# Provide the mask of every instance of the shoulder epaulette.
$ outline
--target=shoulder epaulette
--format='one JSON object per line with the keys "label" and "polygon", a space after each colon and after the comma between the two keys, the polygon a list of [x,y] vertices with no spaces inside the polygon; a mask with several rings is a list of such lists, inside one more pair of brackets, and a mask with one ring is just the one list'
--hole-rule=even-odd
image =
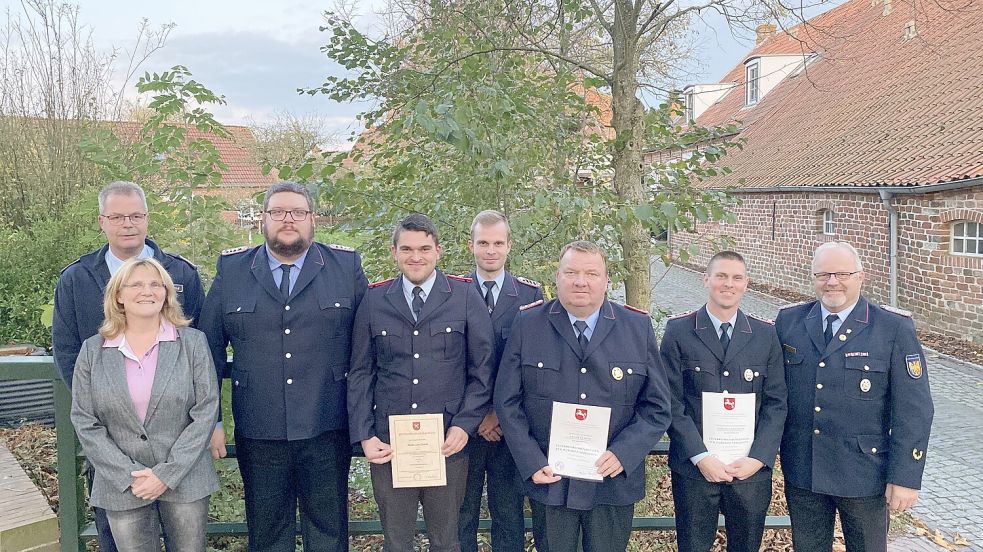
{"label": "shoulder epaulette", "polygon": [[392,282],[396,279],[394,278],[384,280],[380,281],[367,284],[369,289],[379,287]]}
{"label": "shoulder epaulette", "polygon": [[468,277],[456,275],[447,274],[446,276],[450,279],[462,282],[468,283],[472,283],[473,279]]}
{"label": "shoulder epaulette", "polygon": [[693,313],[695,311],[686,311],[681,313],[673,315],[668,317],[667,320],[673,320],[685,317]]}
{"label": "shoulder epaulette", "polygon": [[327,247],[334,250],[350,252],[356,252],[355,248],[343,245],[337,244],[327,244]]}
{"label": "shoulder epaulette", "polygon": [[541,299],[536,301],[519,307],[519,311],[523,311],[542,305],[545,301]]}
{"label": "shoulder epaulette", "polygon": [[913,314],[909,311],[891,306],[887,305],[881,305],[881,308],[886,311],[902,316],[911,318]]}
{"label": "shoulder epaulette", "polygon": [[183,261],[189,265],[194,269],[196,270],[198,269],[197,265],[191,262],[191,261],[184,257],[179,254],[173,253],[166,253],[169,255],[182,261]]}
{"label": "shoulder epaulette", "polygon": [[651,314],[648,312],[628,304],[621,305],[628,310],[649,316]]}
{"label": "shoulder epaulette", "polygon": [[747,318],[751,318],[770,325],[775,325],[775,322],[773,320],[757,316],[757,315],[746,313]]}
{"label": "shoulder epaulette", "polygon": [[222,250],[221,255],[226,256],[240,253],[248,250],[251,248],[248,246],[239,246],[241,247],[230,248]]}
{"label": "shoulder epaulette", "polygon": [[530,279],[518,276],[515,276],[516,280],[528,286],[535,288],[541,288],[542,286],[540,283]]}
{"label": "shoulder epaulette", "polygon": [[81,257],[80,257],[75,260],[64,267],[61,271],[62,272],[63,272],[73,265],[78,263],[81,261]]}
{"label": "shoulder epaulette", "polygon": [[795,303],[791,303],[783,305],[779,307],[779,310],[783,310],[789,308],[804,305],[813,302],[813,300],[809,300],[807,301],[803,301]]}

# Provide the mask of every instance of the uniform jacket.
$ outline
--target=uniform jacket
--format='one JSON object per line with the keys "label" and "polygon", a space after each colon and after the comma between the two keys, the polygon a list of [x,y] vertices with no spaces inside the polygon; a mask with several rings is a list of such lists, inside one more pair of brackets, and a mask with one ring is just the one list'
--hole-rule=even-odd
{"label": "uniform jacket", "polygon": [[688,477],[703,479],[702,473],[689,459],[707,451],[702,439],[702,392],[755,393],[755,437],[748,455],[766,465],[748,480],[770,479],[782,435],[787,409],[787,394],[781,345],[773,325],[752,317],[739,310],[726,355],[704,305],[697,311],[668,319],[660,350],[672,386],[672,423],[669,429],[670,442],[669,467],[675,472]]}
{"label": "uniform jacket", "polygon": [[452,425],[460,427],[473,437],[490,404],[493,345],[493,335],[486,305],[472,282],[460,277],[448,277],[438,270],[432,289],[425,302],[418,321],[414,321],[403,291],[402,277],[372,285],[356,316],[349,386],[349,411],[350,439],[355,443],[376,436],[384,442],[389,443],[388,415],[443,413],[445,431]]}
{"label": "uniform jacket", "polygon": [[73,398],[71,418],[84,452],[95,468],[90,500],[95,506],[114,511],[134,509],[151,503],[133,495],[129,488],[133,480],[131,472],[149,467],[168,488],[158,500],[186,503],[208,496],[218,488],[218,480],[207,445],[218,415],[219,395],[206,339],[201,332],[190,328],[178,328],[176,340],[159,342],[157,368],[145,421],[140,422],[132,403],[127,385],[123,354],[115,347],[103,347],[103,337],[95,334],[83,343],[74,372]]}
{"label": "uniform jacket", "polygon": [[[506,270],[503,286],[491,316],[494,333],[494,339],[495,351],[493,363],[493,375],[491,383],[494,387],[494,376],[511,332],[511,328],[516,315],[519,311],[519,307],[543,299],[541,288],[530,284],[517,278]],[[475,286],[483,298],[485,290],[480,288],[475,273],[473,272],[468,276],[475,282]]]}
{"label": "uniform jacket", "polygon": [[784,351],[789,408],[781,449],[782,466],[787,484],[819,493],[843,497],[859,497],[883,494],[886,482],[914,489],[920,488],[933,413],[926,363],[911,318],[876,306],[861,297],[828,346],[824,344],[821,308],[818,300],[780,310],[776,326]]}
{"label": "uniform jacket", "polygon": [[316,242],[311,245],[288,300],[283,298],[275,282],[265,245],[239,251],[231,250],[219,258],[217,275],[209,291],[202,313],[200,327],[206,333],[220,377],[226,360],[226,347],[231,342],[234,360],[231,376],[233,413],[236,433],[247,438],[273,440],[296,440],[312,438],[326,431],[346,428],[346,379],[350,357],[354,314],[365,293],[367,285],[359,255],[353,250],[339,246],[327,246]]}
{"label": "uniform jacket", "polygon": [[[495,405],[505,438],[516,462],[527,496],[544,504],[587,510],[596,505],[628,505],[644,498],[644,458],[661,438],[670,422],[670,395],[668,381],[660,359],[650,317],[607,301],[603,303],[586,352],[582,353],[567,313],[557,299],[523,311],[517,316],[499,369],[495,392]],[[531,479],[534,473],[546,466],[553,401],[611,407],[608,448],[616,455],[624,468],[623,473],[599,483],[565,478],[550,485],[535,485]]]}
{"label": "uniform jacket", "polygon": [[[52,331],[52,345],[55,365],[67,385],[71,388],[73,370],[83,341],[96,334],[103,321],[103,294],[111,275],[104,259],[109,247],[107,243],[100,249],[82,256],[63,270],[56,287]],[[197,268],[182,257],[164,252],[151,240],[145,241],[153,250],[155,259],[161,263],[174,282],[178,298],[186,317],[191,318],[195,327],[204,300],[205,294]]]}

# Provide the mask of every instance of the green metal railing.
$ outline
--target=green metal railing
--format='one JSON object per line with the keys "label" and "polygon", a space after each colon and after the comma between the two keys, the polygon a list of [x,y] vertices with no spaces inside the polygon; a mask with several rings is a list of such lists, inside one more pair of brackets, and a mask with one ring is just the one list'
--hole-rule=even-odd
{"label": "green metal railing", "polygon": [[[84,541],[96,538],[96,531],[93,524],[84,525],[84,488],[80,473],[81,462],[84,458],[70,419],[71,399],[70,392],[58,375],[51,356],[19,356],[15,357],[0,357],[0,380],[52,380],[54,389],[55,423],[57,438],[57,453],[60,541],[60,552],[84,552]],[[635,517],[633,521],[632,530],[675,530],[674,517]],[[247,532],[246,522],[210,522],[206,529],[207,535],[222,536],[245,536]],[[382,534],[380,520],[351,520],[349,524],[349,534],[354,535]],[[766,529],[787,529],[791,526],[788,516],[767,516]],[[651,451],[650,455],[667,455],[669,442],[662,441]],[[490,531],[490,520],[482,519],[479,523],[479,532]],[[417,532],[425,532],[426,527],[423,521],[417,521]],[[235,444],[229,444],[229,457],[235,457]],[[531,530],[531,518],[525,518],[526,531]],[[718,518],[718,526],[723,528],[723,517]]]}

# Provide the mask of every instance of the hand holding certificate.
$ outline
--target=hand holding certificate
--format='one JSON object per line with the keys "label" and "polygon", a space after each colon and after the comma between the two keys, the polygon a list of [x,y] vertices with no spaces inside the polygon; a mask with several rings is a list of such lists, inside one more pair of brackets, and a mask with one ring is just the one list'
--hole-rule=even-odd
{"label": "hand holding certificate", "polygon": [[393,451],[392,468],[393,488],[443,486],[447,485],[445,457],[442,452],[442,445],[444,441],[443,414],[423,414],[421,415],[397,415],[389,416],[390,439]]}
{"label": "hand holding certificate", "polygon": [[756,398],[755,394],[732,394],[703,392],[702,399],[703,440],[708,451],[725,464],[729,464],[748,455],[754,439]]}
{"label": "hand holding certificate", "polygon": [[548,462],[554,474],[571,478],[602,482],[603,477],[599,472],[596,463],[607,450],[608,434],[611,410],[607,407],[554,402],[551,423]]}

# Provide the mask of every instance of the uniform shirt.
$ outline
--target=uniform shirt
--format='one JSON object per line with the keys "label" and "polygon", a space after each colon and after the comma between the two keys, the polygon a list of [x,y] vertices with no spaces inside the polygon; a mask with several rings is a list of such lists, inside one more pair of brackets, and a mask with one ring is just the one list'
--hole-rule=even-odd
{"label": "uniform shirt", "polygon": [[[494,284],[492,288],[492,293],[494,302],[497,306],[498,299],[502,289],[505,279],[505,272],[504,270],[493,280]],[[491,280],[483,279],[476,271],[474,278],[477,282],[479,291],[484,298],[486,288],[484,283]]]}
{"label": "uniform shirt", "polygon": [[[119,269],[127,260],[119,259],[112,251],[110,247],[106,252],[105,261],[111,276],[114,276]],[[135,258],[140,259],[152,258],[154,255],[154,250],[149,245],[145,243],[143,249]]]}
{"label": "uniform shirt", "polygon": [[[401,278],[403,289],[403,293],[411,312],[413,309],[413,289],[417,286],[404,277]],[[422,290],[420,296],[424,303],[425,303],[430,294],[431,291],[436,280],[436,269],[428,278],[428,279],[419,286]]]}
{"label": "uniform shirt", "polygon": [[837,314],[837,319],[832,322],[832,333],[834,336],[838,333],[839,329],[842,325],[843,321],[847,319],[856,306],[857,302],[855,302],[845,309],[837,313],[833,313],[826,309],[826,308],[820,301],[821,313],[824,332],[826,330],[827,318],[830,314]]}
{"label": "uniform shirt", "polygon": [[[302,269],[310,248],[308,247],[299,258],[291,263],[293,266],[290,271],[290,281],[288,290],[293,291],[298,278]],[[274,257],[268,246],[266,246],[270,269],[277,287],[281,285],[283,272],[281,268],[284,263],[281,262]]]}
{"label": "uniform shirt", "polygon": [[577,337],[577,330],[575,324],[578,320],[582,320],[587,323],[587,327],[584,331],[584,334],[589,341],[593,334],[594,329],[596,326],[600,311],[599,309],[584,319],[580,319],[568,312],[568,316],[571,324],[574,328],[574,333]]}

